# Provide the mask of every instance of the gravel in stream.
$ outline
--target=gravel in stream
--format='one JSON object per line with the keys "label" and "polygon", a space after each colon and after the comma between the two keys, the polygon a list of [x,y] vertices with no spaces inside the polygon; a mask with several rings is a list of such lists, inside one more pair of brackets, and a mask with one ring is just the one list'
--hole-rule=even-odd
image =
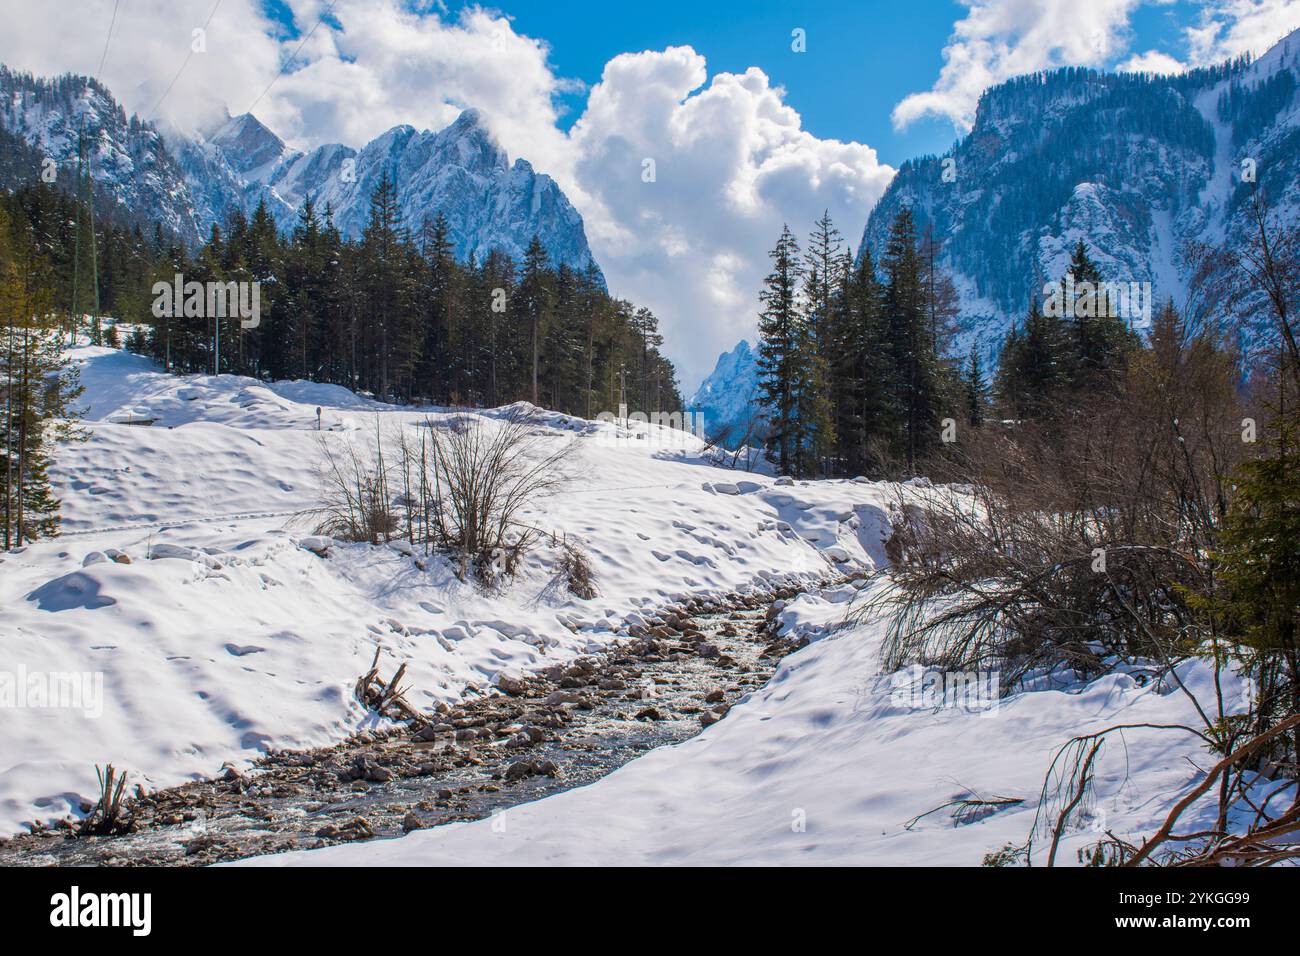
{"label": "gravel in stream", "polygon": [[0,865],[203,865],[251,856],[384,837],[461,820],[472,820],[598,779],[650,749],[684,740],[724,717],[735,700],[766,683],[782,656],[801,646],[772,634],[770,600],[794,595],[782,591],[769,598],[737,597],[720,608],[696,602],[660,613],[603,654],[552,667],[533,677],[500,680],[498,691],[438,710],[433,722],[416,732],[404,727],[357,735],[326,749],[268,752],[247,775],[228,767],[220,777],[137,796],[128,805],[126,831],[116,835],[83,835],[73,820],[0,841]]}

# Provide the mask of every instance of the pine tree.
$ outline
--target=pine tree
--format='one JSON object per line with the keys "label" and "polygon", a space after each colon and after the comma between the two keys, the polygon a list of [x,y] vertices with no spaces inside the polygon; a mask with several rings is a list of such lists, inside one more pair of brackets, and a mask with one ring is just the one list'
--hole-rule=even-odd
{"label": "pine tree", "polygon": [[1000,359],[996,389],[999,399],[1013,417],[1019,419],[1050,420],[1058,413],[1069,384],[1069,343],[1060,319],[1043,313],[1035,296],[1023,329],[1012,329],[1005,340]]}
{"label": "pine tree", "polygon": [[533,404],[540,404],[539,376],[541,343],[551,319],[553,289],[548,269],[548,256],[538,236],[534,235],[526,251],[518,294],[520,301],[520,316],[528,329],[531,346],[530,377],[530,399]]}
{"label": "pine tree", "polygon": [[54,442],[76,436],[69,422],[70,406],[80,392],[77,377],[63,353],[60,329],[53,316],[53,275],[49,264],[38,253],[31,234],[22,223],[13,229],[7,215],[0,209],[0,356],[0,473],[3,477],[3,498],[0,502],[0,534],[5,548],[23,546],[28,540],[57,534],[60,503],[54,494],[48,474],[49,456]]}
{"label": "pine tree", "polygon": [[1068,316],[1073,339],[1071,354],[1062,357],[1069,363],[1065,370],[1074,391],[1104,382],[1123,368],[1127,355],[1136,343],[1136,337],[1125,325],[1122,317],[1113,313],[1113,304],[1103,292],[1104,278],[1098,266],[1089,255],[1084,241],[1080,239],[1075,247],[1067,273],[1077,290],[1087,282],[1082,295],[1076,296],[1072,315]]}
{"label": "pine tree", "polygon": [[842,322],[847,270],[843,241],[827,212],[815,224],[806,250],[803,293],[804,311],[801,324],[800,347],[806,353],[800,367],[803,372],[800,388],[798,418],[808,439],[800,445],[801,472],[826,469],[837,447],[834,406],[835,366]]}
{"label": "pine tree", "polygon": [[363,339],[373,360],[365,379],[386,400],[393,397],[390,386],[401,378],[410,354],[406,339],[410,332],[403,311],[404,300],[410,292],[410,276],[404,270],[407,236],[401,224],[395,186],[386,171],[372,195],[369,220],[362,237],[361,248],[363,307],[367,320],[363,329]]}
{"label": "pine tree", "polygon": [[971,427],[978,428],[983,425],[987,403],[988,387],[980,360],[977,347],[973,344],[970,351],[963,377],[963,391],[967,421]]}
{"label": "pine tree", "polygon": [[877,277],[871,249],[863,247],[857,267],[849,281],[843,334],[841,338],[839,382],[836,392],[836,403],[840,416],[837,433],[848,470],[854,474],[866,472],[882,475],[887,465],[878,452],[881,447],[890,445],[897,430],[897,419],[893,403],[895,386],[885,311],[885,292]]}
{"label": "pine tree", "polygon": [[256,375],[262,375],[272,363],[279,364],[282,360],[275,352],[277,346],[272,330],[278,319],[275,308],[277,278],[282,274],[283,266],[280,243],[275,223],[262,200],[248,223],[248,230],[239,256],[246,265],[248,276],[244,281],[258,281],[261,285],[260,323],[258,327],[244,330],[237,338],[241,364],[247,363]]}
{"label": "pine tree", "polygon": [[897,373],[894,399],[899,412],[902,431],[900,444],[909,472],[914,472],[917,462],[935,443],[941,395],[938,358],[934,349],[934,338],[916,242],[915,225],[910,209],[904,208],[892,223],[883,263],[886,280],[886,312],[894,364]]}
{"label": "pine tree", "polygon": [[433,221],[425,221],[420,235],[421,252],[424,262],[420,294],[423,304],[423,326],[421,338],[421,357],[415,375],[417,393],[430,396],[436,402],[451,403],[453,392],[466,391],[463,379],[466,372],[464,352],[459,352],[458,361],[453,361],[453,355],[458,355],[452,340],[456,332],[456,290],[454,286],[457,270],[448,222],[440,212]]}
{"label": "pine tree", "polygon": [[802,273],[799,247],[788,226],[783,226],[781,236],[770,254],[772,267],[760,296],[763,308],[759,318],[759,341],[757,362],[760,380],[760,400],[767,408],[771,428],[766,443],[770,454],[775,454],[778,471],[782,474],[791,474],[800,432],[798,421],[798,385],[803,375],[799,365],[804,357],[799,347],[799,319],[797,297]]}

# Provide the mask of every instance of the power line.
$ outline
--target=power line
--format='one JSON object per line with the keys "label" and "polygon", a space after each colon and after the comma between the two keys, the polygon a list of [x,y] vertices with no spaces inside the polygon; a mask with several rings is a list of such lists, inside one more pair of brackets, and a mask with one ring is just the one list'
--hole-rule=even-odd
{"label": "power line", "polygon": [[[180,68],[165,91],[146,118],[146,122],[152,119],[163,102],[170,93],[181,76],[193,55],[195,51],[192,43]],[[222,0],[217,0],[202,28],[206,30],[221,4]]]}
{"label": "power line", "polygon": [[120,0],[115,0],[115,3],[107,37],[99,66],[94,77],[98,80],[102,73],[103,68],[105,64],[120,3]]}
{"label": "power line", "polygon": [[245,112],[250,113],[265,96],[284,73],[285,69],[295,61],[299,53],[326,17],[331,14],[338,0],[332,0],[322,13],[315,24],[305,36],[288,60],[283,64],[280,70]]}
{"label": "power line", "polygon": [[[80,261],[81,210],[80,203],[83,178],[86,191],[86,203],[88,211],[95,302],[93,324],[93,342],[98,345],[100,340],[100,296],[94,216],[94,195],[90,159],[86,154],[85,143],[86,115],[83,111],[78,139],[78,167],[76,225],[72,296],[72,305],[69,312],[69,326],[71,345],[76,343],[77,326],[75,314],[78,302]],[[115,0],[114,7],[100,63],[95,75],[96,82],[102,73],[111,41],[121,0]]]}

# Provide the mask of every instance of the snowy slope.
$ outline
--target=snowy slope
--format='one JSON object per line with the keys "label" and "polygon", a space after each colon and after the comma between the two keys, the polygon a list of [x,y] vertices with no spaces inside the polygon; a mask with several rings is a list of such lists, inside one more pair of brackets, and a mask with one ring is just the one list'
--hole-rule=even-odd
{"label": "snowy slope", "polygon": [[[847,586],[797,599],[782,614],[783,626],[809,635],[815,642],[786,659],[768,685],[739,702],[722,721],[689,741],[649,753],[594,784],[503,811],[498,817],[421,831],[399,839],[254,858],[247,865],[864,865],[975,865],[1009,843],[1023,844],[1032,830],[1044,776],[1057,750],[1072,737],[1119,723],[1196,723],[1188,698],[1171,685],[1141,688],[1127,675],[1113,675],[1083,687],[1018,694],[987,710],[913,708],[896,694],[898,683],[879,668],[880,622],[837,629],[855,589]],[[1199,777],[1192,762],[1204,765],[1208,755],[1186,734],[1135,730],[1105,752],[1099,762],[1095,798],[1062,843],[1057,862],[1076,864],[1075,852],[1107,829],[1124,836],[1150,833]],[[956,827],[950,810],[931,814],[908,828],[909,821],[950,801],[978,796],[1020,798],[1025,802]],[[1204,700],[1212,699],[1211,675],[1198,664],[1185,667],[1182,678]],[[1213,801],[1203,801],[1187,819],[1213,820]],[[1039,840],[1034,863],[1042,864],[1048,840]]]}
{"label": "snowy slope", "polygon": [[[225,761],[246,762],[267,747],[304,747],[338,742],[368,721],[350,690],[380,644],[389,663],[407,662],[412,702],[424,707],[460,698],[469,683],[484,688],[502,673],[541,667],[598,649],[615,638],[630,614],[678,599],[814,582],[842,570],[871,567],[880,559],[889,487],[838,482],[775,486],[773,478],[712,469],[702,461],[698,439],[652,425],[621,433],[616,425],[545,415],[548,444],[576,441],[570,483],[560,495],[539,503],[522,519],[581,542],[592,556],[599,596],[588,602],[573,597],[556,578],[557,550],[544,544],[529,555],[520,578],[503,594],[488,595],[455,579],[445,561],[433,560],[425,570],[395,548],[340,544],[325,559],[298,545],[312,523],[294,516],[319,502],[318,441],[364,443],[376,429],[415,428],[427,413],[378,405],[334,387],[301,382],[269,385],[233,376],[168,377],[130,354],[86,346],[75,351],[86,389],[87,441],[59,448],[54,473],[66,517],[64,536],[0,556],[0,647],[7,670],[102,674],[102,716],[72,709],[0,708],[0,833],[64,815],[95,793],[94,764],[112,761],[150,789],[217,773]],[[126,553],[129,565],[104,559],[112,548]],[[152,427],[124,423],[155,418]]]}
{"label": "snowy slope", "polygon": [[[819,591],[815,584],[834,572],[879,566],[896,486],[846,481],[783,483],[706,466],[697,439],[646,425],[635,432],[541,412],[547,443],[576,442],[570,485],[524,517],[582,543],[592,556],[599,596],[587,602],[572,597],[557,579],[556,552],[544,544],[529,555],[519,580],[493,596],[458,581],[440,559],[422,566],[393,546],[335,545],[325,557],[299,546],[309,524],[294,515],[318,500],[317,440],[340,443],[447,413],[386,407],[331,386],[161,374],[143,358],[87,346],[75,351],[86,387],[88,441],[60,449],[55,471],[68,520],[64,537],[0,555],[0,646],[7,673],[89,672],[102,678],[101,711],[0,707],[0,833],[67,816],[95,793],[93,764],[112,761],[150,789],[244,765],[267,748],[325,746],[371,724],[351,690],[379,645],[389,669],[406,662],[411,701],[424,708],[490,687],[494,680],[601,650],[642,613],[691,596],[715,597],[791,582],[808,590],[780,612],[782,629],[813,641],[784,661],[773,680],[696,738],[651,752],[594,784],[505,811],[504,818],[417,832],[405,838],[257,859],[267,865],[476,863],[937,863],[970,865],[1029,834],[1052,756],[1070,737],[1117,723],[1196,723],[1186,695],[1118,673],[1092,683],[1016,693],[989,709],[935,708],[900,697],[900,676],[880,671],[881,620],[844,623],[857,590],[846,585]],[[1112,742],[1099,767],[1096,798],[1063,844],[1063,862],[1105,827],[1122,835],[1149,832],[1207,761],[1191,736],[1135,730]],[[951,800],[970,796],[1019,798],[1023,803],[957,826],[948,810],[908,821]],[[1194,662],[1181,675],[1192,692],[1208,699],[1210,676]],[[1244,689],[1228,681],[1228,707],[1240,705]],[[111,548],[127,553],[130,564],[109,560]]]}

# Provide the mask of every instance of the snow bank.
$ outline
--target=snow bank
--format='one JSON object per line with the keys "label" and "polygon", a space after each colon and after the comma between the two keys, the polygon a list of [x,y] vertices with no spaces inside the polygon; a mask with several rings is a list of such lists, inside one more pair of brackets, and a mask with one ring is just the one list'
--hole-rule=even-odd
{"label": "snow bank", "polygon": [[[783,626],[807,633],[814,643],[786,658],[769,684],[732,707],[726,719],[685,743],[652,751],[594,784],[504,811],[494,818],[415,832],[403,838],[255,858],[239,865],[585,865],[589,866],[771,864],[974,865],[1009,843],[1023,844],[1031,831],[1045,773],[1058,749],[1071,738],[1117,723],[1198,723],[1186,695],[1171,687],[1140,686],[1128,675],[1114,675],[1077,688],[1017,694],[990,707],[916,707],[893,676],[879,671],[880,622],[839,627],[853,589],[840,587],[821,596],[803,595],[782,610]],[[1099,761],[1095,798],[1062,843],[1057,862],[1075,864],[1077,851],[1108,829],[1120,835],[1149,834],[1200,776],[1194,766],[1213,763],[1190,735],[1137,729],[1111,740]],[[1024,802],[957,826],[950,810],[932,814],[907,827],[912,819],[956,799],[1015,797]],[[1208,668],[1191,663],[1181,676],[1205,700],[1213,699]],[[1229,703],[1239,703],[1243,688],[1229,686]],[[1212,821],[1212,806],[1206,800],[1198,816]],[[1041,864],[1047,841],[1040,838],[1035,862]]]}

